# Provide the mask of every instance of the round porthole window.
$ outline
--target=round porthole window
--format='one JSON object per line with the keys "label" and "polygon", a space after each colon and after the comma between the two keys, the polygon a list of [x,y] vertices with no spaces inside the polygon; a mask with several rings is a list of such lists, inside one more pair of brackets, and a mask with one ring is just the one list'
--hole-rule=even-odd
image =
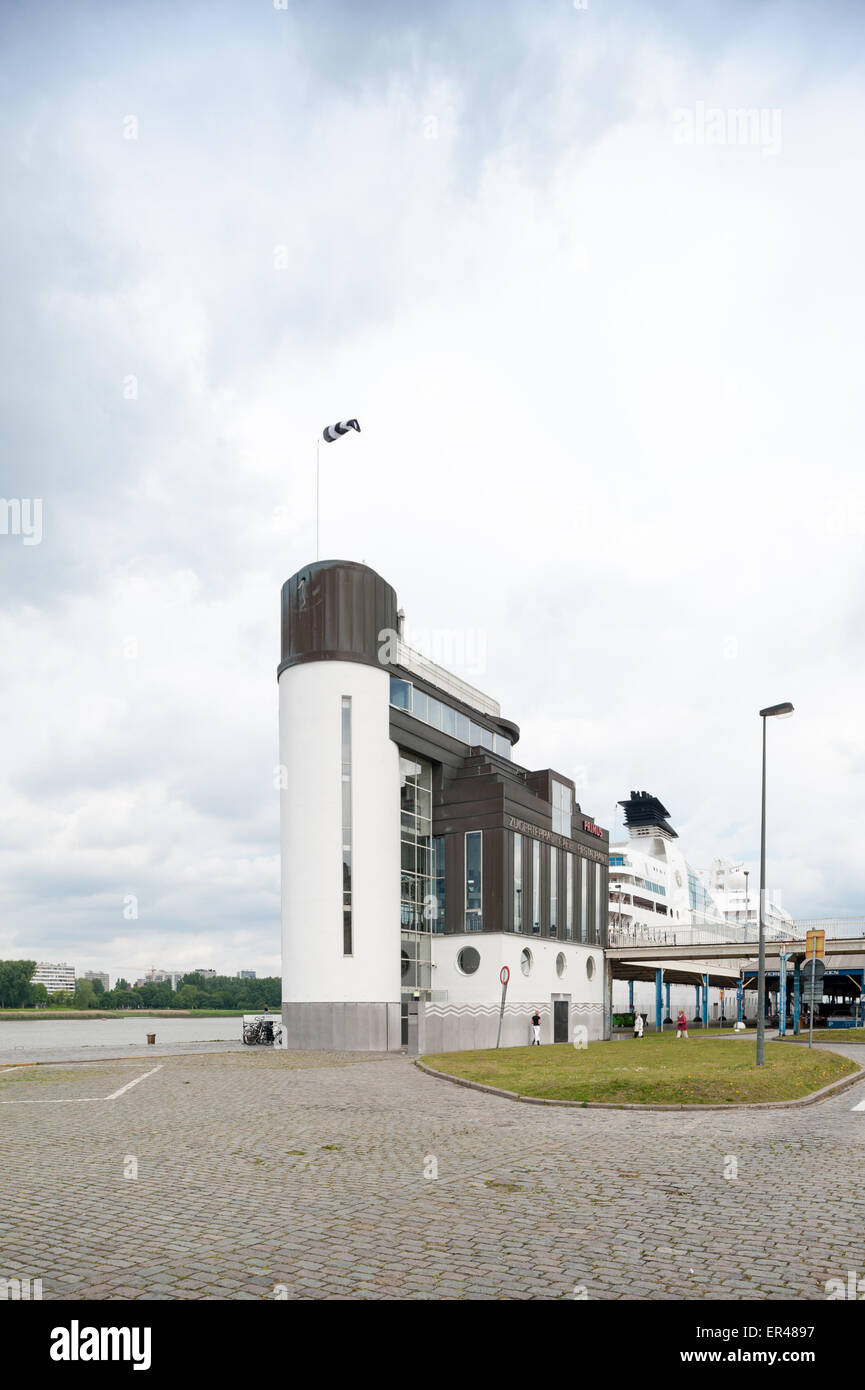
{"label": "round porthole window", "polygon": [[469,946],[464,948],[458,953],[457,962],[459,970],[463,973],[469,975],[475,973],[479,967],[480,963],[480,956],[478,950],[473,947]]}
{"label": "round porthole window", "polygon": [[564,953],[559,953],[556,958],[556,972],[558,977],[562,977],[565,972],[566,966],[566,958]]}
{"label": "round porthole window", "polygon": [[586,963],[586,972],[589,980],[593,979],[595,972],[595,961],[593,956],[588,956]]}
{"label": "round porthole window", "polygon": [[524,976],[528,976],[531,972],[533,962],[531,952],[528,948],[524,948],[521,953],[520,960],[520,967]]}

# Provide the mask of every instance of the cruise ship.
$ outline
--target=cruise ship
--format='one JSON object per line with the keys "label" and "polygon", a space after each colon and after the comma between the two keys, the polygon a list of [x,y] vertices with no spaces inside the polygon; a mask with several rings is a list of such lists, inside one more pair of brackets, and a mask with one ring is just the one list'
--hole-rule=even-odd
{"label": "cruise ship", "polygon": [[[757,940],[759,924],[759,884],[752,887],[749,883],[749,874],[742,864],[735,864],[725,859],[715,859],[710,877],[701,871],[701,879],[709,878],[709,892],[724,914],[727,921],[743,928],[743,940],[752,941]],[[766,937],[770,940],[789,940],[795,937],[795,924],[793,918],[777,903],[768,898],[765,910]]]}
{"label": "cruise ship", "polygon": [[632,791],[629,799],[621,802],[629,838],[625,843],[611,843],[609,882],[610,901],[609,936],[610,944],[677,944],[727,940],[728,919],[699,873],[687,862],[678,843],[678,834],[669,822],[669,812],[658,798],[645,791]]}
{"label": "cruise ship", "polygon": [[[632,791],[629,799],[621,801],[629,840],[610,844],[609,905],[609,937],[611,944],[688,944],[757,939],[759,886],[750,891],[743,865],[716,858],[710,873],[693,868],[683,855],[676,831],[669,822],[670,814],[658,798],[644,791]],[[794,931],[793,919],[776,903],[768,903],[766,913],[768,939],[792,938]]]}

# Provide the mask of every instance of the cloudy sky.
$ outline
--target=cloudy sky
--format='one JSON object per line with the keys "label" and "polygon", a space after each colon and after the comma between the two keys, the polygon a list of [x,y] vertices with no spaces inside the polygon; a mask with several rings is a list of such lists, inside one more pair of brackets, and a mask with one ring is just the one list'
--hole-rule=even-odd
{"label": "cloudy sky", "polygon": [[662,797],[695,865],[722,854],[758,867],[761,705],[792,699],[796,716],[770,728],[769,882],[796,917],[865,911],[863,672],[863,190],[865,12],[859,4],[516,0],[317,0],[71,4],[2,6],[4,219],[3,496],[41,501],[41,526],[1,536],[0,953],[136,973],[147,967],[279,970],[276,684],[279,585],[314,554],[314,437],[327,422],[357,414],[364,430],[322,455],[321,555],[366,561],[396,586],[414,642],[490,693],[522,728],[519,760],[578,776],[583,809],[611,827],[616,800],[641,787]]}

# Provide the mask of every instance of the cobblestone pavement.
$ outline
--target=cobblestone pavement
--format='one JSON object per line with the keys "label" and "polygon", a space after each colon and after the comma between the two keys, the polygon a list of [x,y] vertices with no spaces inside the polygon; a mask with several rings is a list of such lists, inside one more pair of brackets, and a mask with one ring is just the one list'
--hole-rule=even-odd
{"label": "cobblestone pavement", "polygon": [[[583,1111],[521,1105],[425,1076],[406,1058],[246,1051],[1,1071],[0,1110],[0,1276],[42,1278],[45,1299],[478,1298],[573,1298],[580,1287],[597,1299],[822,1299],[826,1279],[865,1273],[865,1113],[851,1110],[865,1095],[865,1082],[815,1106],[790,1110],[717,1113]],[[112,1101],[107,1099],[150,1067],[160,1068]],[[132,1157],[138,1162],[138,1178],[123,1177]]]}

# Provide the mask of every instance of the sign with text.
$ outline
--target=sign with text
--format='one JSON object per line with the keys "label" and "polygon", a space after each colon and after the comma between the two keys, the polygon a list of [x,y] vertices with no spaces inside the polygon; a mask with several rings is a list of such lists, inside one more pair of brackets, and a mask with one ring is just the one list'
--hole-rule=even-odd
{"label": "sign with text", "polygon": [[806,937],[806,953],[809,958],[815,957],[819,958],[823,956],[825,952],[825,930],[819,929],[807,930]]}
{"label": "sign with text", "polygon": [[505,816],[506,827],[564,849],[581,857],[593,860],[602,864],[608,864],[608,855],[599,850],[582,845],[578,842],[513,816]]}

